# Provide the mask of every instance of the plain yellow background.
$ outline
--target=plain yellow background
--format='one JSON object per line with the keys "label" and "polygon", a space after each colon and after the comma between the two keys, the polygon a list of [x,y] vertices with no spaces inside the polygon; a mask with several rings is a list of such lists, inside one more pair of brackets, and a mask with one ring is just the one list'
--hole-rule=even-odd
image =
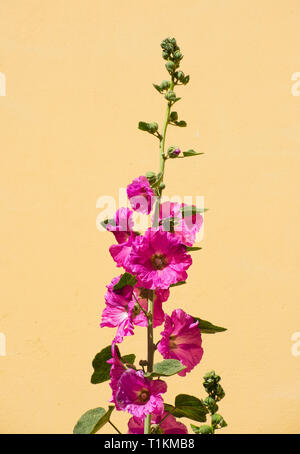
{"label": "plain yellow background", "polygon": [[[167,78],[159,43],[167,36],[175,36],[185,56],[182,67],[191,77],[190,85],[177,91],[184,98],[176,105],[181,117],[189,123],[186,129],[170,129],[167,143],[204,152],[204,156],[166,163],[166,194],[203,195],[210,210],[205,217],[205,232],[201,251],[195,254],[188,285],[173,290],[167,306],[168,311],[181,307],[188,312],[227,327],[227,333],[203,336],[204,356],[200,366],[186,378],[170,377],[166,400],[171,403],[174,395],[183,391],[203,397],[201,382],[204,373],[213,368],[221,375],[226,394],[219,409],[229,425],[222,433],[300,433],[300,357],[292,356],[292,333],[300,331],[299,304],[299,233],[300,97],[291,96],[292,74],[300,70],[300,0],[199,0],[173,1],[35,0],[2,0],[0,8],[0,69],[7,77],[7,95],[0,98],[1,152],[0,200],[1,214],[0,232],[1,240],[0,332],[6,333],[8,355],[0,358],[0,433],[70,433],[79,416],[90,408],[106,405],[110,395],[109,384],[90,385],[91,362],[95,354],[110,343],[115,330],[99,328],[100,314],[104,306],[105,285],[118,273],[108,252],[113,237],[96,229],[96,201],[101,194],[114,196],[134,178],[158,167],[157,142],[149,135],[137,130],[138,120],[163,122],[165,103],[151,85]],[[137,328],[135,338],[127,339],[121,349],[124,354],[136,350],[140,358],[145,356],[145,330]],[[127,415],[117,413],[111,419],[122,431],[126,430]],[[112,433],[109,425],[102,432]]]}

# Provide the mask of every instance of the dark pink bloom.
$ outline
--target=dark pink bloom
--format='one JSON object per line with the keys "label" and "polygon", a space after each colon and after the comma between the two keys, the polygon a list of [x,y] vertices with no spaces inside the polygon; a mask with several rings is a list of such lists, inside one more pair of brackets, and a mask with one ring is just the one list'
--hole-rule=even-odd
{"label": "dark pink bloom", "polygon": [[118,404],[116,401],[115,396],[118,389],[118,383],[121,376],[125,371],[126,369],[119,357],[119,353],[118,348],[115,343],[116,342],[113,342],[112,347],[112,358],[106,362],[110,364],[111,364],[110,374],[111,380],[110,382],[110,386],[112,390],[112,397],[110,401],[114,403],[116,406],[117,410],[121,410],[118,408]]}
{"label": "dark pink bloom", "polygon": [[127,187],[127,195],[133,209],[134,210],[145,214],[149,214],[151,212],[155,196],[154,192],[149,183],[148,179],[144,176],[140,176],[132,181]]}
{"label": "dark pink bloom", "polygon": [[[188,434],[187,427],[182,423],[176,420],[174,416],[170,414],[166,417],[167,413],[168,412],[164,412],[160,415],[153,415],[151,418],[151,424],[157,425],[157,433],[164,434]],[[128,434],[144,434],[144,420],[135,417],[131,417],[128,423]],[[162,422],[158,427],[161,420]]]}
{"label": "dark pink bloom", "polygon": [[182,243],[188,246],[192,246],[195,242],[197,232],[199,231],[203,223],[203,217],[198,213],[191,215],[187,216],[183,216],[182,209],[188,205],[170,202],[165,202],[160,205],[159,221],[161,230],[170,231],[180,238]]}
{"label": "dark pink bloom", "polygon": [[186,271],[192,263],[191,256],[186,252],[186,248],[181,242],[179,238],[171,233],[160,230],[156,230],[148,229],[145,234],[137,237],[133,243],[130,255],[127,260],[125,269],[132,274],[136,275],[138,279],[138,286],[154,290],[157,289],[168,289],[170,285],[187,279],[187,275]]}
{"label": "dark pink bloom", "polygon": [[187,372],[190,372],[200,361],[203,355],[202,342],[200,330],[198,327],[198,321],[194,322],[193,317],[187,314],[181,309],[177,309],[173,311],[171,317],[165,314],[165,321],[164,330],[161,334],[162,338],[158,345],[158,349],[164,359],[177,359],[187,368],[181,372],[177,375],[185,376]]}
{"label": "dark pink bloom", "polygon": [[123,243],[112,245],[109,249],[109,251],[113,259],[116,263],[118,267],[122,267],[126,268],[128,259],[131,252],[132,246],[133,243],[137,235],[133,232],[131,232],[129,237],[127,241]]}
{"label": "dark pink bloom", "polygon": [[114,218],[113,223],[108,223],[106,227],[107,230],[113,233],[118,243],[124,243],[128,241],[130,234],[133,229],[134,222],[132,218],[133,212],[127,208],[122,207],[116,211]]}
{"label": "dark pink bloom", "polygon": [[[153,308],[153,326],[154,328],[161,325],[164,321],[164,312],[162,306],[163,302],[167,301],[170,292],[167,290],[157,289],[154,295]],[[134,289],[134,293],[143,309],[146,311],[148,310],[148,301],[150,290],[136,287]],[[135,315],[133,319],[133,323],[139,326],[146,327],[148,323],[147,318],[143,311],[139,307],[136,303],[133,313],[134,312]]]}
{"label": "dark pink bloom", "polygon": [[144,377],[143,370],[136,371],[132,369],[127,369],[121,376],[118,382],[118,390],[115,396],[116,401],[119,408],[130,413],[134,416],[138,418],[144,419],[147,414],[162,414],[164,407],[163,401],[161,394],[166,392],[167,386],[165,382],[161,380],[150,380]]}
{"label": "dark pink bloom", "polygon": [[132,310],[134,306],[134,302],[132,299],[132,287],[128,285],[119,290],[113,290],[114,285],[118,283],[121,277],[120,275],[112,280],[112,281],[107,287],[108,290],[105,296],[106,307],[104,309],[102,315],[101,327],[117,327],[117,332],[115,338],[115,342],[119,343],[123,341],[123,337],[126,336],[133,335]]}

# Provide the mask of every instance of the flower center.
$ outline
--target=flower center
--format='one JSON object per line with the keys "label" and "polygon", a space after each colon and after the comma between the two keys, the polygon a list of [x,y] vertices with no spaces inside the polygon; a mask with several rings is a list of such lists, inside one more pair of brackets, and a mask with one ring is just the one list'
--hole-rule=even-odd
{"label": "flower center", "polygon": [[164,269],[167,265],[167,260],[165,256],[161,254],[154,254],[151,259],[151,262],[155,270],[160,270]]}
{"label": "flower center", "polygon": [[173,350],[177,348],[176,340],[176,336],[170,336],[169,339],[169,347],[172,351]]}
{"label": "flower center", "polygon": [[150,394],[150,393],[148,389],[142,389],[139,394],[138,398],[140,402],[145,403],[149,400]]}

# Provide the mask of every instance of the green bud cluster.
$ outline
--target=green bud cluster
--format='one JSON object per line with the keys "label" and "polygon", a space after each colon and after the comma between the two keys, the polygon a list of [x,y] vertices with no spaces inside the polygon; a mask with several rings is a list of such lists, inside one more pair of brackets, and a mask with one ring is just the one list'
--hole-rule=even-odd
{"label": "green bud cluster", "polygon": [[222,387],[219,383],[221,379],[221,377],[217,375],[216,375],[214,371],[212,371],[203,376],[204,380],[203,385],[205,389],[209,396],[213,398],[216,402],[221,400],[225,395],[225,393]]}
{"label": "green bud cluster", "polygon": [[203,377],[204,379],[203,385],[208,395],[203,401],[203,403],[207,410],[207,413],[210,413],[211,417],[211,425],[203,425],[199,427],[192,424],[191,423],[191,427],[194,433],[199,434],[214,434],[216,429],[220,429],[227,426],[226,422],[221,415],[217,413],[219,406],[218,408],[217,402],[221,400],[225,395],[224,391],[220,384],[221,377],[216,374],[215,375],[215,371],[210,371]]}

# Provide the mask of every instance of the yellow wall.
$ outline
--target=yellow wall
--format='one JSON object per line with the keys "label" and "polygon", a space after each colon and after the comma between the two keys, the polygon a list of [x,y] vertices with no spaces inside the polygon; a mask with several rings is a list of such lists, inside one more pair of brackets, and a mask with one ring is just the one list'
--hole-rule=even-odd
{"label": "yellow wall", "polygon": [[[203,337],[205,353],[201,365],[185,379],[169,379],[168,402],[178,392],[202,393],[201,379],[204,373],[212,368],[222,375],[226,396],[219,409],[229,425],[223,433],[299,433],[300,390],[299,386],[300,356],[293,356],[291,335],[300,330],[299,285],[300,97],[292,95],[292,74],[300,70],[300,4],[298,0],[174,0],[130,1],[78,0],[2,0],[0,10],[0,71],[7,76],[6,97],[0,97],[1,159],[0,176],[1,242],[0,331],[6,335],[8,355],[0,357],[0,433],[69,433],[80,415],[89,408],[105,405],[110,395],[108,384],[94,385],[89,384],[92,356],[111,341],[113,330],[98,328],[106,284],[118,273],[108,252],[113,236],[98,231],[95,226],[97,198],[102,195],[117,196],[119,188],[148,170],[156,170],[158,163],[157,145],[152,137],[137,130],[138,120],[162,121],[165,105],[150,84],[166,78],[159,44],[165,36],[175,35],[184,53],[183,70],[192,75],[190,84],[179,92],[184,96],[177,109],[190,127],[171,131],[168,142],[206,152],[204,156],[167,163],[166,180],[168,195],[203,195],[210,210],[206,216],[203,250],[195,254],[187,286],[174,289],[168,305],[169,311],[181,307],[191,313],[228,327],[227,333]],[[122,351],[129,353],[134,349],[145,356],[145,330],[138,328],[135,338],[127,339]],[[127,416],[116,413],[112,419],[125,432]]]}

